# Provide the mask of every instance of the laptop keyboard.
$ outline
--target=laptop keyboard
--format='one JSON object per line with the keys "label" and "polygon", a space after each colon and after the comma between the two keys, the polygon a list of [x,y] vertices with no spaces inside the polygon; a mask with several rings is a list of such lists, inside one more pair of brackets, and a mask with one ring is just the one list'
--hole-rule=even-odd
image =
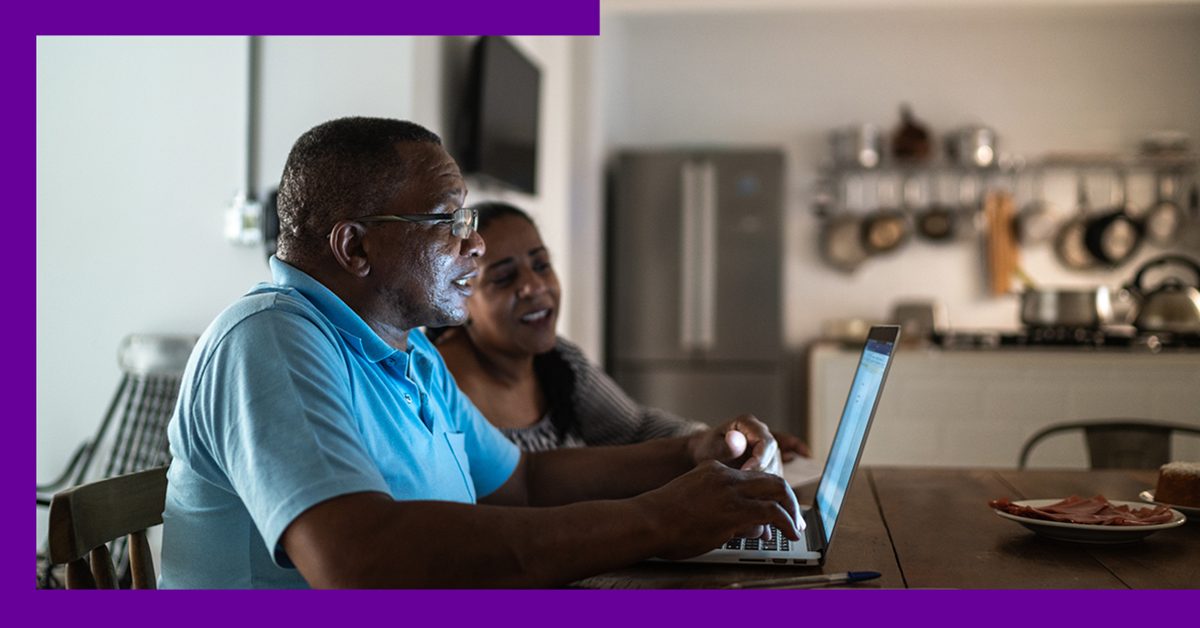
{"label": "laptop keyboard", "polygon": [[770,540],[755,539],[735,538],[730,540],[723,546],[725,549],[736,550],[777,551],[786,552],[790,550],[791,546],[791,541],[776,528],[772,526],[770,529]]}

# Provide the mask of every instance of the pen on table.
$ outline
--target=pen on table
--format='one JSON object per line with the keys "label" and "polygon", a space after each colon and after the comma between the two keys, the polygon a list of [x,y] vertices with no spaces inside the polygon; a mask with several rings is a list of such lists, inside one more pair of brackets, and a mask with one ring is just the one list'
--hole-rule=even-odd
{"label": "pen on table", "polygon": [[732,583],[727,588],[735,589],[777,587],[812,588],[826,586],[834,584],[850,583],[879,578],[882,574],[872,571],[855,571],[838,573],[753,580]]}

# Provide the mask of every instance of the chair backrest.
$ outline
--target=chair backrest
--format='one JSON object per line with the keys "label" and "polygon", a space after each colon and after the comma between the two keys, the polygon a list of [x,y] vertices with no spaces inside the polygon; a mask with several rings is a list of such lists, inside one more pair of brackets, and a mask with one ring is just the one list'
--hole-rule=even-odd
{"label": "chair backrest", "polygon": [[[187,360],[196,340],[194,335],[133,334],[123,339],[118,352],[118,363],[124,375],[124,381],[115,401],[121,413],[117,429],[112,438],[96,442],[96,446],[107,448],[106,459],[98,477],[110,477],[167,464],[170,459],[166,435],[166,426],[173,412]],[[81,477],[80,482],[91,478]]]}
{"label": "chair backrest", "polygon": [[[170,459],[167,437],[167,425],[173,413],[188,358],[197,340],[195,335],[173,334],[133,334],[123,338],[118,348],[117,361],[122,373],[122,379],[95,434],[79,446],[58,478],[46,484],[38,484],[38,507],[48,506],[52,495],[62,489],[96,480],[144,470],[168,464]],[[122,582],[129,583],[129,566],[125,557],[125,540],[121,539],[112,545],[112,553],[118,557],[117,572]],[[55,576],[50,570],[39,571],[39,586],[48,587],[56,586]],[[45,553],[39,551],[39,562]]]}
{"label": "chair backrest", "polygon": [[1178,433],[1200,436],[1200,428],[1188,424],[1141,419],[1101,419],[1050,424],[1027,439],[1019,456],[1018,468],[1025,469],[1029,456],[1036,445],[1048,437],[1065,432],[1079,430],[1083,431],[1091,469],[1156,469],[1171,460],[1171,436]]}
{"label": "chair backrest", "polygon": [[49,510],[49,537],[50,559],[52,564],[67,564],[66,588],[118,588],[116,572],[106,544],[128,535],[129,562],[132,578],[132,589],[150,589],[156,587],[154,566],[145,530],[161,523],[167,487],[166,466],[101,480],[62,491],[54,495]]}

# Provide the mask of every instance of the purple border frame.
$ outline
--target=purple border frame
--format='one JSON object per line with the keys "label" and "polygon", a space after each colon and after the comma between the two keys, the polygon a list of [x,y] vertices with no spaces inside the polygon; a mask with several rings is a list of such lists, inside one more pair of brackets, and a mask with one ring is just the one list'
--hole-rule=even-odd
{"label": "purple border frame", "polygon": [[[828,620],[851,623],[995,626],[1026,623],[1031,616],[1070,617],[1073,623],[1110,616],[1124,607],[1150,615],[1196,607],[1195,592],[1139,591],[741,591],[457,591],[217,592],[71,593],[35,591],[28,579],[28,557],[7,543],[4,594],[17,603],[5,614],[19,625],[51,620],[58,611],[78,617],[85,613],[98,624],[128,624],[142,618],[175,626],[211,626],[214,621],[325,623],[356,620],[413,623],[516,623],[608,627],[617,622],[734,625],[747,622],[806,622]],[[107,34],[284,34],[527,35],[599,35],[599,0],[447,0],[419,4],[405,0],[361,0],[333,5],[278,1],[254,3],[215,0],[191,7],[161,1],[139,0],[115,3],[67,1],[7,8],[6,56],[36,91],[36,50],[32,35]],[[16,443],[35,439],[36,405],[35,371],[16,359],[4,362],[6,388],[17,401]],[[31,461],[28,448],[12,444],[3,459],[5,504],[14,504]],[[10,234],[10,261],[36,259],[36,239],[19,235],[36,231],[36,214],[17,213]],[[9,150],[3,157],[15,179],[36,182],[36,161]],[[36,308],[18,307],[4,311],[8,329],[28,329],[37,324]],[[36,101],[6,98],[3,106],[17,119],[36,120]],[[36,274],[22,270],[10,294],[36,296]],[[36,356],[36,336],[11,338],[20,357]],[[36,124],[19,125],[15,134],[36,155]],[[25,538],[16,522],[25,518],[14,509],[2,524],[11,540]],[[36,183],[19,196],[29,200],[15,207],[36,207]]]}

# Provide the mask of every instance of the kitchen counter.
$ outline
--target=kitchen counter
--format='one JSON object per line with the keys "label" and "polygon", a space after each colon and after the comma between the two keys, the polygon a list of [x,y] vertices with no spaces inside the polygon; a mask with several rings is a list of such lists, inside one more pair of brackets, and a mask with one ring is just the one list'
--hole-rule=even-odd
{"label": "kitchen counter", "polygon": [[[1118,418],[1158,419],[1200,425],[1200,351],[1171,350],[1159,353],[1039,347],[986,350],[946,350],[935,348],[901,348],[896,354],[863,458],[863,464],[894,465],[1013,467],[1025,439],[1047,424],[1071,420]],[[809,440],[816,456],[824,457],[843,407],[858,358],[858,350],[818,342],[809,351]],[[1035,449],[1029,461],[1031,467],[1085,468],[1088,463],[1081,433],[1050,437]],[[1176,436],[1173,442],[1173,459],[1200,460],[1200,439]]]}

